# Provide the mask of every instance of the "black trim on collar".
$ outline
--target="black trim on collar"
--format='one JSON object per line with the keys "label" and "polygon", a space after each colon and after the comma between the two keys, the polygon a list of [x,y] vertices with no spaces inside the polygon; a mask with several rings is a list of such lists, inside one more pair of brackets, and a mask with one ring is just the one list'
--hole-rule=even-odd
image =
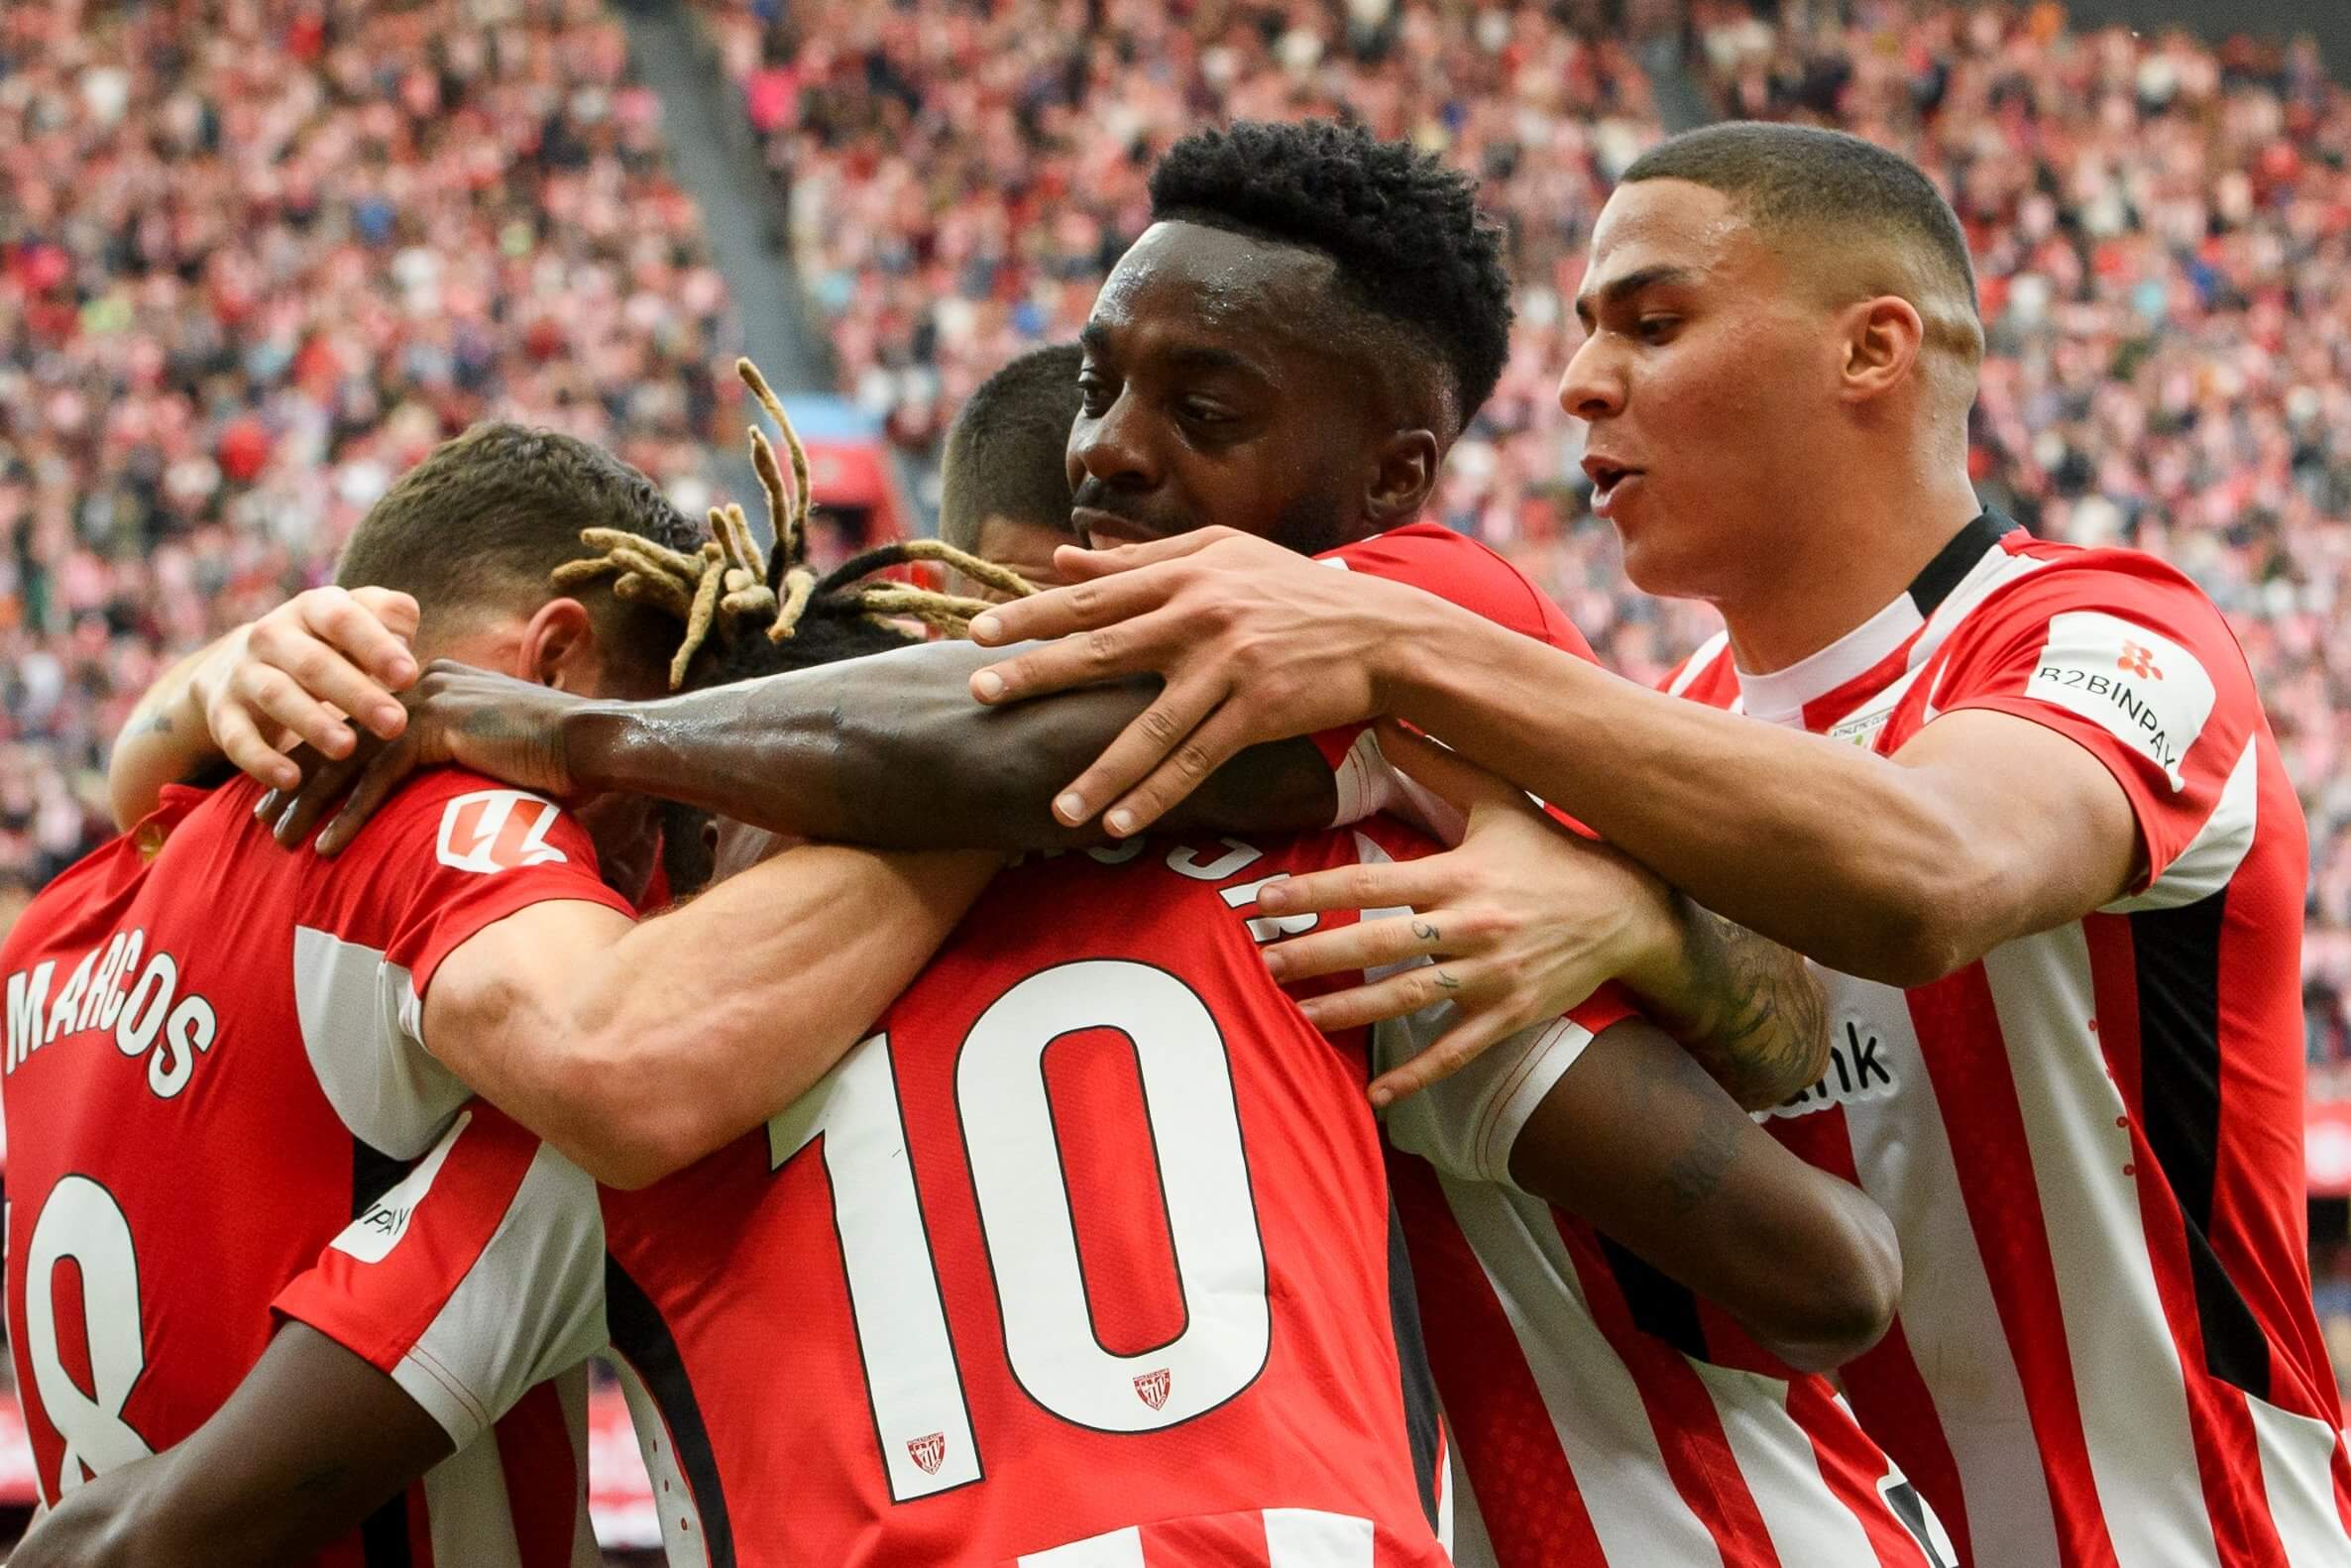
{"label": "black trim on collar", "polygon": [[1930,616],[1999,538],[2020,525],[2000,513],[1986,509],[1954,535],[1914,580],[1906,591],[1922,616]]}

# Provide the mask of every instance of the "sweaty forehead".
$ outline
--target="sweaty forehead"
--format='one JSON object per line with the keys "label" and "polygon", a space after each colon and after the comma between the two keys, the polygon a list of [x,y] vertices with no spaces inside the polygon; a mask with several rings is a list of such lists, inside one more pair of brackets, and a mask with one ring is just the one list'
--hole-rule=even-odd
{"label": "sweaty forehead", "polygon": [[1085,332],[1088,340],[1212,339],[1234,345],[1313,343],[1332,314],[1336,262],[1319,252],[1189,222],[1164,221],[1154,224],[1123,257],[1099,292]]}

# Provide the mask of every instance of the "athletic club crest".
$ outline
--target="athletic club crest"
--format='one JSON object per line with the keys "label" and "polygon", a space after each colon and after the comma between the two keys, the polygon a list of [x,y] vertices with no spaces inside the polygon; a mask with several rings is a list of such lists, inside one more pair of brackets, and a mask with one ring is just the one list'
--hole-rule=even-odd
{"label": "athletic club crest", "polygon": [[927,1474],[936,1475],[944,1459],[947,1445],[943,1431],[908,1440],[907,1449],[914,1462]]}
{"label": "athletic club crest", "polygon": [[1149,1407],[1156,1411],[1163,1409],[1169,1398],[1172,1377],[1167,1369],[1159,1369],[1134,1378],[1133,1385],[1138,1395]]}

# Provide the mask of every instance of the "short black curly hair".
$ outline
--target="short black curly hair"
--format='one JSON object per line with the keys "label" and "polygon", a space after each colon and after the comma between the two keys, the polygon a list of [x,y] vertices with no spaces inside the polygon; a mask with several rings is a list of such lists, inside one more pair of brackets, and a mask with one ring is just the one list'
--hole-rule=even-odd
{"label": "short black curly hair", "polygon": [[1148,180],[1154,220],[1192,221],[1330,255],[1355,303],[1424,341],[1448,372],[1456,435],[1492,392],[1507,359],[1512,310],[1500,229],[1477,208],[1474,180],[1404,141],[1380,141],[1360,126],[1310,119],[1292,123],[1240,122],[1182,137],[1159,162]]}

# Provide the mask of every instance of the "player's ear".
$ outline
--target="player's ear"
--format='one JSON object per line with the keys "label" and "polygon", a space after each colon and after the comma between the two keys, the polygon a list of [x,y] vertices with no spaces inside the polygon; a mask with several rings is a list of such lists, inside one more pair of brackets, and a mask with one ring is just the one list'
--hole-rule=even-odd
{"label": "player's ear", "polygon": [[1435,434],[1427,429],[1404,429],[1387,436],[1375,449],[1366,497],[1366,513],[1383,527],[1403,523],[1422,510],[1434,487],[1442,454]]}
{"label": "player's ear", "polygon": [[1903,384],[1911,376],[1924,348],[1925,325],[1918,309],[1910,300],[1890,294],[1855,303],[1845,310],[1839,322],[1843,347],[1842,380],[1845,400],[1857,402],[1871,399]]}
{"label": "player's ear", "polygon": [[519,650],[520,676],[533,682],[576,694],[596,695],[600,688],[601,664],[593,620],[585,607],[577,599],[557,598],[541,606],[526,625]]}

